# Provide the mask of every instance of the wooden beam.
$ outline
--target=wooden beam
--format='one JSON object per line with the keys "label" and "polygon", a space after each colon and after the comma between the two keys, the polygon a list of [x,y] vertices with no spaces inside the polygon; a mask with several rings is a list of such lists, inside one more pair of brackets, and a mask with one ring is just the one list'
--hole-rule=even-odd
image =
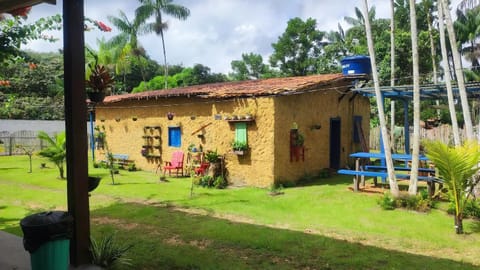
{"label": "wooden beam", "polygon": [[87,138],[87,112],[85,86],[85,77],[84,28],[84,0],[69,0],[63,2],[64,42],[64,72],[66,139],[67,157],[67,181],[68,211],[74,217],[73,235],[70,248],[70,261],[72,265],[77,266],[91,263],[91,255],[89,249],[90,239],[90,223],[88,193],[88,157],[87,153],[88,149]]}
{"label": "wooden beam", "polygon": [[56,0],[27,0],[23,1],[15,0],[0,0],[0,13],[2,13],[13,10],[19,8],[21,8],[31,6],[42,3],[56,4]]}

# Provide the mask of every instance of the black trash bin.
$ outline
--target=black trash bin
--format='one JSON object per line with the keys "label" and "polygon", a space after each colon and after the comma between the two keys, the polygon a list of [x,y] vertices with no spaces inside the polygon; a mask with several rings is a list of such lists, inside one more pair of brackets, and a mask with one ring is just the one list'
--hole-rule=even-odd
{"label": "black trash bin", "polygon": [[73,217],[66,212],[60,211],[50,211],[34,214],[23,218],[20,223],[24,236],[23,241],[24,247],[30,254],[32,270],[66,270],[69,266],[69,240],[71,237]]}

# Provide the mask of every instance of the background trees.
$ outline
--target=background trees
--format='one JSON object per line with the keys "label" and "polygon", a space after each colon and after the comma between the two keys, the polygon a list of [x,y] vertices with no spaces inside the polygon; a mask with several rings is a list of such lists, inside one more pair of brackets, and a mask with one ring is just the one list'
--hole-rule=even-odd
{"label": "background trees", "polygon": [[270,57],[270,64],[274,67],[278,67],[280,70],[283,76],[302,76],[316,73],[316,59],[321,55],[321,41],[325,33],[316,29],[316,19],[309,18],[305,21],[297,17],[290,20],[284,33],[279,37],[277,42],[272,44],[274,52]]}
{"label": "background trees", "polygon": [[270,70],[268,66],[263,63],[263,59],[261,55],[252,53],[242,53],[242,60],[233,60],[231,63],[231,67],[233,71],[230,75],[233,80],[237,80],[239,81],[243,80],[264,78],[268,76]]}

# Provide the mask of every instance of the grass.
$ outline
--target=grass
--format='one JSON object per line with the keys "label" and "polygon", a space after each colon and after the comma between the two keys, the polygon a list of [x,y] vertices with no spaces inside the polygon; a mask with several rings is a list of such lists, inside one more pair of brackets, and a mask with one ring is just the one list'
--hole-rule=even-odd
{"label": "grass", "polygon": [[[269,196],[267,189],[249,188],[235,188],[224,190],[194,188],[194,197],[190,197],[190,178],[169,178],[167,182],[158,182],[158,176],[148,172],[133,172],[121,171],[116,177],[116,185],[112,185],[107,170],[90,168],[91,174],[104,176],[100,185],[90,196],[92,234],[97,237],[113,231],[122,242],[134,245],[129,254],[135,269],[203,269],[477,269],[480,264],[480,225],[478,221],[465,220],[465,235],[455,235],[453,225],[453,218],[440,210],[434,210],[427,214],[401,210],[384,211],[375,203],[380,194],[353,193],[347,188],[351,183],[350,177],[337,176],[327,179],[318,179],[314,185],[284,189],[285,195]],[[20,235],[19,220],[29,214],[45,210],[57,209],[66,210],[66,181],[56,179],[58,172],[49,162],[47,169],[39,169],[42,158],[34,158],[34,173],[28,174],[28,158],[23,156],[0,157],[0,229]]]}

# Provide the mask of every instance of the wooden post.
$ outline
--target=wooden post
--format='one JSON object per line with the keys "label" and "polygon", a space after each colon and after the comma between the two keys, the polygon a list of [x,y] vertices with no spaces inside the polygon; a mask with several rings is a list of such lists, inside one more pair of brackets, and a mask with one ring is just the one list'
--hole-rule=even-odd
{"label": "wooden post", "polygon": [[84,0],[70,0],[63,2],[64,42],[64,73],[66,140],[67,158],[67,183],[68,211],[74,217],[73,230],[73,234],[70,247],[70,261],[72,265],[77,266],[91,263],[91,257],[89,249],[90,227],[88,192],[88,162],[87,125],[86,121],[87,113],[85,87],[85,70],[84,65],[85,61],[84,48]]}
{"label": "wooden post", "polygon": [[[354,186],[353,188],[356,193],[359,189],[359,176],[357,175],[355,175],[353,179],[354,181]],[[356,171],[360,171],[359,158],[356,158],[355,163],[355,169]]]}

